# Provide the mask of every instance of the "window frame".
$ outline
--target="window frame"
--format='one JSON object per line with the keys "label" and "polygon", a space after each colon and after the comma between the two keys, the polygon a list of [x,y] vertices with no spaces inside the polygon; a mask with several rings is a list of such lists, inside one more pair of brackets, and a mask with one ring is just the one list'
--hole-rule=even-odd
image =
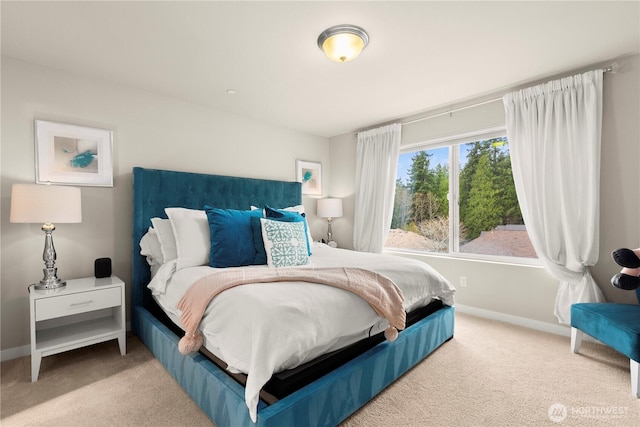
{"label": "window frame", "polygon": [[383,248],[389,252],[401,252],[413,254],[420,254],[432,256],[474,260],[478,261],[522,265],[533,265],[538,266],[543,264],[539,258],[518,257],[512,256],[465,253],[459,251],[460,236],[459,231],[459,196],[460,159],[459,150],[459,145],[500,137],[507,137],[506,126],[499,126],[431,139],[426,141],[402,145],[399,152],[400,155],[446,147],[449,147],[449,192],[447,198],[449,202],[449,253],[423,251],[400,248]]}

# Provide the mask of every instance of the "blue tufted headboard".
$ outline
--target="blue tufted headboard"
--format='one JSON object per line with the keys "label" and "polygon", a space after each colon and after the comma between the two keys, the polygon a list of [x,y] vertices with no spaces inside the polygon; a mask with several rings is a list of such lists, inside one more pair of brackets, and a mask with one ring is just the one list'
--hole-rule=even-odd
{"label": "blue tufted headboard", "polygon": [[247,210],[252,205],[260,207],[267,205],[275,207],[287,207],[302,204],[301,183],[225,176],[173,171],[150,169],[135,167],[133,171],[133,188],[134,198],[133,203],[132,298],[131,307],[139,306],[150,307],[153,301],[149,291],[146,287],[150,279],[150,270],[145,258],[140,255],[139,241],[151,225],[150,219],[154,217],[166,218],[164,207],[183,207],[193,209],[202,209],[205,204],[221,208]]}

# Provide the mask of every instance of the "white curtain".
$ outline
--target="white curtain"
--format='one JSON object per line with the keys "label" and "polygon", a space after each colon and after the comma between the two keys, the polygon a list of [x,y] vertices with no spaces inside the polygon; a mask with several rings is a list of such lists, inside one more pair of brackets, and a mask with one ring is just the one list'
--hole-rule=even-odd
{"label": "white curtain", "polygon": [[560,281],[554,312],[560,323],[570,324],[570,305],[577,302],[601,302],[605,299],[587,268],[597,263],[599,250],[599,197],[603,70],[596,70],[507,94],[503,98],[505,109],[507,134],[510,147],[513,173],[516,190],[526,227],[535,250],[548,272]]}
{"label": "white curtain", "polygon": [[395,191],[397,165],[401,136],[401,124],[393,124],[358,133],[357,150],[355,205],[354,224],[354,249],[358,251],[380,253],[383,249],[392,220]]}

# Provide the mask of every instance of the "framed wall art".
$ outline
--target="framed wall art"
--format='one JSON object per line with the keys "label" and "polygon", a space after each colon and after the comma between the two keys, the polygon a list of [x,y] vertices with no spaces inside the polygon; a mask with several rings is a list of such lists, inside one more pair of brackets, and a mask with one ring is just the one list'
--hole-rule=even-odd
{"label": "framed wall art", "polygon": [[296,177],[297,181],[302,183],[302,194],[307,195],[322,195],[322,168],[321,163],[298,160],[296,160]]}
{"label": "framed wall art", "polygon": [[108,130],[40,120],[35,120],[36,183],[43,183],[113,187],[112,131]]}

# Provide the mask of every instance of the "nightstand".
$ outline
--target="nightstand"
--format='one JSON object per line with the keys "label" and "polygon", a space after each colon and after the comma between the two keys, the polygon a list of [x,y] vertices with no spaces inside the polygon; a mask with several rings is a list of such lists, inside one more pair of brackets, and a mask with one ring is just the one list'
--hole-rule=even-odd
{"label": "nightstand", "polygon": [[68,280],[65,287],[53,290],[36,290],[33,285],[29,286],[31,343],[31,372],[32,382],[37,382],[42,357],[51,355],[117,338],[121,355],[126,355],[125,292],[125,283],[117,277],[98,278],[93,277]]}

